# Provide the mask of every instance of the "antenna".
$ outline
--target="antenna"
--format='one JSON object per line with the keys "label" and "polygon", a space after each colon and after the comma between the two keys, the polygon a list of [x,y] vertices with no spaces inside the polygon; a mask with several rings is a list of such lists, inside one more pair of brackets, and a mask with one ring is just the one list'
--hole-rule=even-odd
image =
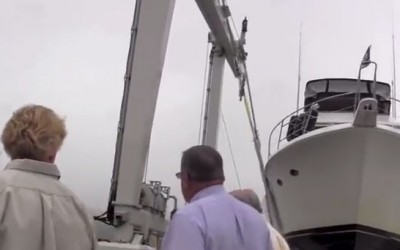
{"label": "antenna", "polygon": [[393,0],[392,17],[392,44],[393,62],[393,72],[392,91],[392,96],[394,100],[392,100],[392,108],[393,118],[396,119],[397,117],[397,105],[396,98],[397,94],[396,87],[396,60],[395,45],[394,26],[394,17],[393,10],[394,6],[394,2]]}
{"label": "antenna", "polygon": [[297,101],[297,109],[295,110],[299,110],[300,100],[300,93],[301,75],[301,62],[302,42],[302,20],[300,25],[299,40],[299,49],[298,66],[298,78]]}

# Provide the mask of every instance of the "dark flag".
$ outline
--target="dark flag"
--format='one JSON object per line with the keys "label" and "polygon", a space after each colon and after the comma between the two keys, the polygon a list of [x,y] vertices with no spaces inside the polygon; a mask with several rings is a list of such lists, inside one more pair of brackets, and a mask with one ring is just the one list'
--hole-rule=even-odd
{"label": "dark flag", "polygon": [[370,64],[371,60],[370,62],[370,53],[371,45],[370,45],[365,53],[361,63],[360,68],[362,69],[366,67]]}

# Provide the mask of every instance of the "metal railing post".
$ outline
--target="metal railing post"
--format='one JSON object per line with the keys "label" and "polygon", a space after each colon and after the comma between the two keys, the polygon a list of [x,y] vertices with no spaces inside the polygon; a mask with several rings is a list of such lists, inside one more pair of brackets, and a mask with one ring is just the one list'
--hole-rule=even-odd
{"label": "metal railing post", "polygon": [[283,119],[280,124],[281,124],[280,127],[280,132],[277,145],[277,151],[279,148],[281,139],[282,133],[283,124],[285,119]]}

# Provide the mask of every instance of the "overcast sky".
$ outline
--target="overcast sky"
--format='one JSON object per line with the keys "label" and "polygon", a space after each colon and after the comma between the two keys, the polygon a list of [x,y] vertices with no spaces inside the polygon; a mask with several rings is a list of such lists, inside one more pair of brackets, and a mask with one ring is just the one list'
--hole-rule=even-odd
{"label": "overcast sky", "polygon": [[[62,180],[75,191],[89,207],[101,209],[105,208],[108,197],[123,84],[123,79],[135,2],[130,0],[0,0],[0,124],[4,124],[14,110],[27,103],[48,105],[66,118],[69,134],[58,159],[58,164],[62,172]],[[302,84],[315,78],[336,77],[356,77],[359,63],[366,48],[372,43],[372,59],[379,63],[378,80],[392,82],[392,11],[395,15],[395,32],[400,42],[400,4],[395,4],[395,0],[231,0],[229,2],[238,31],[242,20],[246,15],[249,20],[249,30],[247,39],[248,65],[265,160],[267,160],[267,145],[269,132],[279,119],[296,109],[299,33],[300,25],[303,21]],[[179,184],[173,175],[179,168],[181,152],[191,146],[197,144],[204,71],[206,56],[207,27],[194,0],[176,0],[176,4],[153,130],[147,180],[159,180],[173,187],[173,192],[180,195]],[[242,186],[256,189],[261,196],[263,191],[250,131],[243,104],[238,101],[238,85],[227,67],[225,77],[222,108],[227,124]],[[224,156],[228,190],[238,187],[224,132],[220,129],[219,149]],[[8,160],[3,154],[0,159],[3,166]],[[397,59],[399,59],[400,47],[397,42]]]}

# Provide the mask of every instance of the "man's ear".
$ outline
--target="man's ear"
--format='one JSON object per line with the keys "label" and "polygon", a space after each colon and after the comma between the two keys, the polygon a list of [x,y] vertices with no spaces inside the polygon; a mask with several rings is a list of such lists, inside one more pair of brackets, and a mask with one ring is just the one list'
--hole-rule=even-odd
{"label": "man's ear", "polygon": [[190,176],[187,172],[183,172],[183,173],[181,177],[182,187],[186,189],[189,188],[190,188]]}

